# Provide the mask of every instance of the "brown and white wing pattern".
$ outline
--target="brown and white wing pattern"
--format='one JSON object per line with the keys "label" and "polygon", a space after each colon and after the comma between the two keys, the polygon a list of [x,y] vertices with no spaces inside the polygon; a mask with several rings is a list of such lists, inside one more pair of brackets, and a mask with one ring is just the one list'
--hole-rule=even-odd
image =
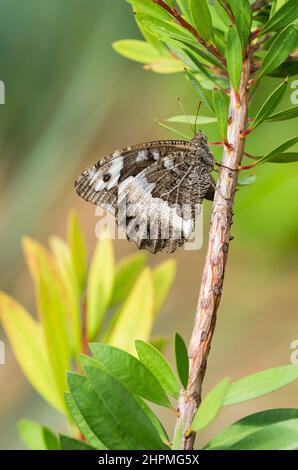
{"label": "brown and white wing pattern", "polygon": [[155,253],[164,249],[168,252],[173,252],[187,241],[193,231],[195,222],[195,216],[200,205],[210,189],[212,182],[211,173],[196,159],[196,150],[189,141],[156,141],[131,147],[115,152],[84,171],[75,182],[75,187],[78,194],[88,201],[100,206],[114,214],[118,223],[125,231],[128,239],[134,241],[139,248],[143,248]]}

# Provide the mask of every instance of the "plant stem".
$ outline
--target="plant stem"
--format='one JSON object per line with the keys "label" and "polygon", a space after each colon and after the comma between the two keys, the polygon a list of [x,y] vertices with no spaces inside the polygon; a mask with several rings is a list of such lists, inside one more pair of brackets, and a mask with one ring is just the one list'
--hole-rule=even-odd
{"label": "plant stem", "polygon": [[213,204],[209,236],[208,248],[202,278],[195,321],[189,348],[189,356],[190,366],[188,387],[186,391],[181,391],[179,402],[179,411],[180,415],[177,421],[176,431],[182,419],[183,427],[183,433],[181,445],[181,449],[186,450],[193,449],[195,433],[190,431],[193,418],[201,401],[202,385],[205,373],[209,351],[215,327],[217,310],[220,302],[229,247],[231,239],[231,229],[233,213],[232,208],[235,194],[238,175],[238,171],[232,171],[225,167],[237,170],[240,165],[244,152],[244,139],[241,134],[246,127],[248,112],[248,85],[250,73],[250,53],[249,57],[245,58],[243,62],[241,81],[238,96],[233,88],[231,87],[227,139],[231,147],[224,147],[221,167]]}

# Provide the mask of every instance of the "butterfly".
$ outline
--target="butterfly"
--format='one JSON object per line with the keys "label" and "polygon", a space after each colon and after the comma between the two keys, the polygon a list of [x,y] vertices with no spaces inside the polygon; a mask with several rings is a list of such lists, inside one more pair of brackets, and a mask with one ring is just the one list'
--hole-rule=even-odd
{"label": "butterfly", "polygon": [[75,182],[76,193],[87,201],[100,206],[114,215],[119,226],[125,229],[127,238],[134,241],[140,249],[146,249],[153,253],[164,250],[170,254],[180,247],[190,238],[194,228],[197,209],[201,207],[203,199],[214,200],[215,182],[211,173],[214,169],[215,161],[204,133],[200,131],[191,141],[175,140],[154,141],[124,148],[109,155],[83,171]]}

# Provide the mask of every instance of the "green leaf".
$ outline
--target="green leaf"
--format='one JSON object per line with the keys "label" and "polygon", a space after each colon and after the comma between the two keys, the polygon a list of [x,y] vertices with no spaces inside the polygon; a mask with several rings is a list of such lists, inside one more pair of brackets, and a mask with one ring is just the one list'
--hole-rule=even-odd
{"label": "green leaf", "polygon": [[107,449],[106,447],[98,438],[93,432],[88,425],[77,406],[75,401],[72,396],[69,392],[65,392],[64,396],[67,407],[74,422],[78,427],[81,432],[86,439],[88,443],[94,447],[94,448],[103,450]]}
{"label": "green leaf", "polygon": [[173,22],[160,20],[151,16],[144,14],[136,14],[137,18],[143,27],[156,36],[157,38],[166,42],[168,38],[176,39],[184,41],[189,41],[192,43],[196,44],[196,41],[192,35],[186,29],[179,25]]}
{"label": "green leaf", "polygon": [[213,101],[211,92],[203,88],[199,81],[193,73],[187,70],[186,69],[186,73],[193,86],[197,93],[200,99],[213,114],[214,110]]}
{"label": "green leaf", "polygon": [[162,74],[175,73],[183,72],[185,67],[182,61],[181,61],[175,57],[169,57],[171,58],[163,57],[161,58],[156,60],[152,62],[146,64],[144,67],[145,70],[153,71],[153,72]]}
{"label": "green leaf", "polygon": [[132,40],[126,39],[128,40],[120,40],[113,43],[112,44],[113,49],[121,55],[129,59],[142,63],[146,63],[154,61],[160,58],[160,54],[153,45],[147,42],[138,40]]}
{"label": "green leaf", "polygon": [[242,48],[245,49],[247,44],[250,33],[252,21],[252,10],[250,4],[248,0],[229,0],[229,3],[234,16],[239,36],[242,44]]}
{"label": "green leaf", "polygon": [[209,393],[202,401],[194,417],[191,427],[193,431],[199,432],[205,428],[216,418],[224,404],[224,402],[230,383],[229,379],[225,378],[214,387]]}
{"label": "green leaf", "polygon": [[171,21],[172,20],[172,16],[164,9],[162,7],[151,0],[126,0],[134,7],[134,11],[138,13],[143,13],[145,14],[161,20]]}
{"label": "green leaf", "polygon": [[227,130],[228,116],[229,100],[227,96],[221,91],[215,89],[213,92],[213,102],[215,113],[217,118],[220,135],[223,141],[226,140]]}
{"label": "green leaf", "polygon": [[219,78],[217,75],[210,73],[208,69],[203,64],[201,60],[199,60],[197,56],[192,52],[186,49],[185,52],[197,69],[197,71],[202,73],[202,75],[206,77],[209,80],[214,83],[218,86],[220,86]]}
{"label": "green leaf", "polygon": [[64,409],[63,398],[59,395],[52,371],[49,361],[48,354],[42,330],[40,326],[23,307],[12,298],[0,291],[0,318],[2,325],[9,340],[15,356],[21,368],[29,381],[39,394],[55,408],[61,411]]}
{"label": "green leaf", "polygon": [[144,253],[137,253],[132,255],[129,255],[121,259],[119,263],[116,265],[114,283],[113,292],[111,301],[111,305],[113,305],[124,301],[128,296],[140,273],[143,269],[146,263],[148,256]]}
{"label": "green leaf", "polygon": [[169,122],[173,122],[187,124],[193,125],[198,124],[208,124],[212,123],[217,122],[216,118],[214,117],[201,116],[191,115],[177,115],[179,116],[174,116],[166,120]]}
{"label": "green leaf", "polygon": [[136,349],[139,357],[142,362],[152,373],[154,375],[165,391],[166,393],[175,398],[178,398],[179,394],[179,384],[177,380],[176,376],[171,367],[162,354],[156,349],[151,345],[142,341],[136,341]]}
{"label": "green leaf", "polygon": [[289,59],[285,61],[278,67],[272,72],[271,71],[268,75],[272,77],[279,77],[283,78],[290,77],[294,75],[298,74],[298,61]]}
{"label": "green leaf", "polygon": [[235,383],[231,384],[225,399],[225,405],[229,405],[253,399],[276,390],[281,388],[297,379],[298,377],[298,366],[294,365],[286,365],[265,370],[248,376],[241,379]]}
{"label": "green leaf", "polygon": [[232,25],[228,31],[226,51],[227,66],[230,79],[234,89],[238,92],[239,88],[240,81],[242,69],[242,51],[240,39],[238,34]]}
{"label": "green leaf", "polygon": [[67,333],[66,322],[69,306],[65,301],[66,290],[58,269],[49,253],[43,246],[31,239],[25,238],[23,242],[24,252],[36,286],[36,293],[38,310],[42,325],[46,344],[49,361],[51,365],[56,383],[62,400],[66,385],[65,371],[69,368],[72,352]]}
{"label": "green leaf", "polygon": [[175,354],[177,371],[181,382],[185,390],[187,388],[189,373],[189,361],[187,349],[184,341],[182,337],[177,333],[175,335]]}
{"label": "green leaf", "polygon": [[298,117],[298,106],[296,106],[291,108],[290,108],[272,115],[265,120],[267,121],[272,122],[288,120]]}
{"label": "green leaf", "polygon": [[[278,424],[287,428],[287,423],[293,424],[291,423],[298,418],[298,409],[289,409],[285,408],[283,409],[272,409],[252,414],[234,423],[209,442],[205,448],[207,450],[223,450],[231,448],[244,439],[248,438],[256,433],[270,429],[271,426]],[[258,437],[257,439],[251,444],[256,444],[258,441]],[[274,449],[275,450],[278,448],[278,444]],[[254,449],[254,445],[250,448]]]}
{"label": "green leaf", "polygon": [[21,419],[18,423],[18,430],[21,437],[23,441],[30,450],[59,450],[60,448],[58,439],[56,435],[46,427],[43,426],[31,420],[25,419]]}
{"label": "green leaf", "polygon": [[268,51],[260,68],[258,72],[258,76],[259,78],[264,75],[267,75],[276,69],[279,65],[283,63],[295,47],[297,43],[298,32],[293,25],[289,25],[279,33]]}
{"label": "green leaf", "polygon": [[267,33],[270,31],[274,31],[279,30],[283,28],[297,19],[298,15],[298,5],[297,0],[289,0],[271,17],[262,30],[262,34]]}
{"label": "green leaf", "polygon": [[149,449],[159,450],[166,448],[146,414],[128,390],[109,374],[95,367],[85,367],[88,378],[71,373],[68,377],[70,390],[77,405],[81,413],[89,426],[97,437],[111,450],[136,450]]}
{"label": "green leaf", "polygon": [[178,4],[180,11],[181,11],[184,18],[190,21],[191,19],[191,17],[189,5],[189,1],[187,0],[176,0],[177,5]]}
{"label": "green leaf", "polygon": [[95,338],[101,326],[103,319],[112,297],[114,277],[114,255],[112,243],[107,233],[101,240],[98,240],[92,260],[88,277],[87,288],[87,334],[89,341]]}
{"label": "green leaf", "polygon": [[208,5],[206,0],[189,0],[189,4],[191,16],[194,24],[200,36],[208,42],[212,39],[213,31],[211,15],[209,10]]}
{"label": "green leaf", "polygon": [[270,158],[270,163],[293,163],[298,161],[298,152],[285,152],[287,153],[282,153]]}
{"label": "green leaf", "polygon": [[298,142],[298,136],[295,137],[290,139],[279,146],[269,153],[257,160],[256,165],[267,162],[278,162],[278,160],[285,150],[286,150],[294,145]]}
{"label": "green leaf", "polygon": [[279,104],[283,96],[287,86],[287,80],[285,80],[271,93],[262,106],[253,120],[252,125],[251,123],[250,128],[254,129],[264,122],[270,115]]}
{"label": "green leaf", "polygon": [[176,429],[175,427],[175,432],[172,445],[172,450],[181,450],[181,445],[183,434],[183,422],[180,418],[177,425]]}
{"label": "green leaf", "polygon": [[96,448],[92,447],[87,444],[83,442],[70,437],[64,435],[60,435],[60,445],[62,450],[71,451],[80,450],[78,451],[85,450],[96,450]]}
{"label": "green leaf", "polygon": [[152,274],[149,268],[145,268],[140,275],[133,288],[128,298],[121,309],[110,333],[106,340],[111,345],[135,354],[134,340],[139,339],[146,341],[150,339],[151,332],[155,316],[154,313],[155,308],[154,303],[154,291]]}
{"label": "green leaf", "polygon": [[107,345],[98,343],[90,344],[90,348],[95,359],[104,366],[107,371],[127,388],[130,392],[141,396],[146,399],[165,407],[172,407],[161,385],[153,373],[143,363],[133,356],[126,352],[114,347]]}
{"label": "green leaf", "polygon": [[77,279],[69,248],[63,240],[57,237],[50,237],[50,244],[54,258],[61,275],[61,280],[65,286],[64,299],[65,304],[68,306],[66,317],[66,325],[69,345],[70,344],[72,353],[74,354],[81,350],[81,322],[80,299],[78,288]]}
{"label": "green leaf", "polygon": [[76,213],[74,211],[70,211],[69,215],[68,224],[68,239],[72,261],[75,271],[77,277],[77,281],[81,294],[84,290],[86,285],[87,265],[87,254],[84,236],[81,229]]}
{"label": "green leaf", "polygon": [[155,315],[159,312],[167,298],[170,290],[171,290],[175,278],[176,270],[176,264],[175,260],[168,260],[156,266],[153,270],[154,299],[154,305]]}
{"label": "green leaf", "polygon": [[159,419],[154,413],[144,400],[138,396],[135,395],[134,397],[148,417],[152,424],[156,430],[162,441],[163,442],[167,445],[169,444],[169,438],[162,424]]}

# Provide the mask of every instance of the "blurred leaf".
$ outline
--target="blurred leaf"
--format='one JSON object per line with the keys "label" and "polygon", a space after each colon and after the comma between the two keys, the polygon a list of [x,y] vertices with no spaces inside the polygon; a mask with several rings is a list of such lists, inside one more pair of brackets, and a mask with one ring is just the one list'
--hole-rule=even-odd
{"label": "blurred leaf", "polygon": [[174,280],[176,272],[176,262],[173,260],[168,260],[156,266],[153,270],[154,299],[154,305],[155,315],[159,312],[167,298],[172,287]]}
{"label": "blurred leaf", "polygon": [[194,125],[197,124],[208,124],[213,123],[217,121],[215,117],[200,116],[192,115],[181,115],[177,116],[174,116],[167,119],[168,122],[174,122],[188,124]]}
{"label": "blurred leaf", "polygon": [[238,34],[232,25],[228,31],[226,51],[227,66],[230,79],[234,89],[238,92],[242,70],[242,51],[241,42]]}
{"label": "blurred leaf", "polygon": [[248,186],[255,183],[256,181],[256,175],[249,175],[248,177],[242,178],[238,180],[237,185],[240,186]]}
{"label": "blurred leaf", "polygon": [[177,399],[179,395],[179,384],[175,375],[171,367],[162,354],[156,349],[151,345],[142,341],[136,341],[136,349],[139,357],[142,362],[152,373],[157,379],[167,393]]}
{"label": "blurred leaf", "polygon": [[[285,150],[286,150],[291,147],[298,142],[298,136],[295,137],[290,139],[279,146],[269,153],[257,160],[256,165],[267,162],[278,162],[278,159],[283,158],[281,156]],[[285,155],[285,161],[282,162],[286,162],[287,154],[283,154]],[[293,158],[293,153],[291,157],[289,158]]]}
{"label": "blurred leaf", "polygon": [[225,399],[225,405],[229,405],[253,399],[281,388],[286,385],[292,382],[298,378],[298,366],[294,365],[286,365],[265,370],[245,377],[239,380],[235,383],[231,384]]}
{"label": "blurred leaf", "polygon": [[155,18],[163,20],[170,21],[172,20],[172,16],[164,9],[159,5],[155,3],[151,0],[127,0],[134,8],[134,10],[138,13],[143,13],[147,15],[149,15]]}
{"label": "blurred leaf", "polygon": [[192,139],[192,136],[190,136],[184,133],[179,130],[166,125],[164,123],[160,122],[158,122],[158,125],[163,128],[171,132],[177,136],[179,136],[183,139],[188,141]]}
{"label": "blurred leaf", "polygon": [[80,431],[86,439],[89,444],[93,446],[97,449],[101,449],[103,450],[107,449],[105,445],[101,442],[88,425],[77,406],[75,401],[71,393],[67,392],[64,395],[65,401],[71,416],[74,422],[78,427]]}
{"label": "blurred leaf", "polygon": [[158,336],[150,339],[150,344],[161,353],[163,352],[167,344],[168,340],[169,339],[165,336]]}
{"label": "blurred leaf", "polygon": [[288,120],[298,117],[298,106],[296,106],[283,111],[282,111],[272,115],[265,120],[271,122],[272,122]]}
{"label": "blurred leaf", "polygon": [[182,337],[177,333],[175,335],[175,349],[176,365],[178,374],[181,382],[185,390],[187,387],[189,375],[189,361],[187,349],[184,341]]}
{"label": "blurred leaf", "polygon": [[68,306],[66,320],[66,324],[68,336],[68,341],[71,347],[72,354],[81,350],[81,314],[80,310],[78,288],[76,275],[72,261],[69,248],[63,240],[57,237],[51,237],[50,241],[50,245],[63,282],[65,287],[65,294],[64,303]]}
{"label": "blurred leaf", "polygon": [[[207,444],[205,448],[207,450],[222,450],[227,449],[235,445],[239,441],[241,441],[259,431],[266,430],[275,424],[284,425],[287,430],[287,422],[289,422],[291,427],[292,421],[298,418],[298,409],[289,409],[285,408],[283,409],[272,409],[252,414],[234,423],[223,431]],[[275,450],[280,447],[276,444]],[[253,442],[257,443],[258,439]]]}
{"label": "blurred leaf", "polygon": [[252,10],[250,4],[248,0],[228,0],[228,2],[234,15],[235,21],[240,39],[241,39],[242,47],[245,50],[247,43],[250,33],[252,21]]}
{"label": "blurred leaf", "polygon": [[47,428],[31,420],[25,419],[21,419],[18,423],[18,430],[22,440],[30,450],[59,450],[60,448],[58,439],[56,435],[51,431]]}
{"label": "blurred leaf", "polygon": [[297,43],[298,31],[291,25],[289,25],[279,33],[268,51],[260,68],[258,72],[258,76],[259,78],[264,75],[267,75],[276,69],[283,62],[284,62],[295,47]]}
{"label": "blurred leaf", "polygon": [[136,14],[137,18],[144,27],[150,32],[155,35],[158,39],[163,40],[166,42],[168,38],[170,38],[187,41],[191,42],[196,43],[195,39],[186,29],[179,25],[173,22],[166,21],[160,20],[151,16],[143,14]]}
{"label": "blurred leaf", "polygon": [[204,89],[200,83],[200,82],[193,73],[187,70],[186,69],[186,73],[194,88],[202,101],[209,110],[213,113],[214,113],[214,109],[212,96],[211,92]]}
{"label": "blurred leaf", "polygon": [[109,344],[129,352],[135,353],[134,341],[137,339],[141,339],[145,341],[149,341],[154,319],[154,292],[152,274],[149,268],[145,268],[136,282],[128,298],[122,307],[117,318],[117,320],[107,340]]}
{"label": "blurred leaf", "polygon": [[87,265],[87,255],[85,241],[76,213],[74,211],[70,211],[69,215],[68,226],[68,241],[70,249],[73,264],[77,278],[78,285],[81,293],[84,291],[86,285]]}
{"label": "blurred leaf", "polygon": [[23,246],[26,259],[31,270],[36,286],[36,293],[38,309],[45,337],[49,360],[53,369],[53,372],[62,400],[66,385],[65,371],[69,368],[71,354],[71,346],[68,339],[66,324],[66,320],[68,316],[69,308],[65,301],[65,297],[67,293],[58,269],[54,263],[50,255],[44,247],[32,239],[25,238],[23,242]]}
{"label": "blurred leaf", "polygon": [[152,62],[158,59],[161,56],[153,45],[147,42],[138,40],[132,40],[126,39],[128,40],[120,40],[113,43],[112,44],[113,49],[121,55],[127,58],[141,63],[145,63]]}
{"label": "blurred leaf", "polygon": [[214,387],[202,401],[194,417],[191,427],[193,431],[199,432],[205,428],[216,418],[224,404],[224,402],[230,383],[229,379],[225,378]]}
{"label": "blurred leaf", "polygon": [[161,385],[153,373],[143,363],[133,356],[126,352],[108,345],[97,343],[90,344],[90,348],[95,359],[104,366],[107,371],[128,389],[131,393],[139,395],[146,399],[165,407],[172,407]]}
{"label": "blurred leaf", "polygon": [[213,33],[212,21],[210,13],[207,2],[207,0],[189,0],[190,13],[192,17],[193,23],[195,25],[196,29],[202,38],[208,42],[212,39]]}
{"label": "blurred leaf", "polygon": [[161,58],[147,64],[143,66],[145,70],[150,70],[156,73],[166,74],[169,73],[176,73],[184,71],[184,65],[181,61],[176,58],[172,57],[173,58],[168,58],[164,57],[166,58]]}
{"label": "blurred leaf", "polygon": [[0,318],[4,329],[9,339],[11,346],[19,364],[27,378],[32,385],[44,399],[48,401],[53,407],[61,411],[64,407],[62,398],[58,393],[47,355],[47,351],[41,327],[37,323],[24,308],[13,299],[4,293],[0,292]]}
{"label": "blurred leaf", "polygon": [[102,239],[98,241],[92,259],[88,277],[87,288],[87,332],[88,340],[91,340],[95,338],[101,326],[103,318],[110,303],[113,290],[114,274],[114,257],[113,246],[108,234],[107,232]]}
{"label": "blurred leaf", "polygon": [[87,450],[85,451],[92,450],[96,450],[96,448],[92,447],[85,443],[81,441],[64,435],[60,435],[60,445],[62,450],[71,451],[79,450],[80,451]]}
{"label": "blurred leaf", "polygon": [[262,34],[267,33],[270,31],[274,31],[279,30],[283,28],[297,19],[298,15],[298,5],[297,0],[289,0],[271,17],[262,30]]}
{"label": "blurred leaf", "polygon": [[123,258],[120,261],[116,266],[113,293],[111,301],[111,305],[119,303],[126,299],[134,284],[140,273],[144,267],[148,258],[147,253],[135,253],[137,254],[130,255]]}
{"label": "blurred leaf", "polygon": [[119,450],[164,449],[165,447],[151,422],[138,403],[128,391],[116,380],[107,373],[97,368],[89,367],[86,371],[88,378],[71,373],[68,377],[69,386],[74,399],[80,411],[88,425],[96,436],[110,449],[115,450]]}
{"label": "blurred leaf", "polygon": [[287,86],[288,81],[285,80],[271,93],[262,106],[253,120],[252,124],[249,126],[253,129],[257,127],[266,120],[279,104],[283,96]]}
{"label": "blurred leaf", "polygon": [[181,445],[183,434],[183,421],[180,419],[175,430],[172,446],[172,450],[181,450]]}
{"label": "blurred leaf", "polygon": [[151,33],[145,29],[138,19],[135,16],[135,20],[138,27],[145,40],[149,43],[157,50],[160,55],[164,55],[168,56],[169,52],[168,49],[165,44],[158,39]]}
{"label": "blurred leaf", "polygon": [[213,102],[215,113],[217,118],[220,135],[223,141],[226,140],[227,129],[228,117],[229,99],[222,91],[215,89],[213,92]]}

